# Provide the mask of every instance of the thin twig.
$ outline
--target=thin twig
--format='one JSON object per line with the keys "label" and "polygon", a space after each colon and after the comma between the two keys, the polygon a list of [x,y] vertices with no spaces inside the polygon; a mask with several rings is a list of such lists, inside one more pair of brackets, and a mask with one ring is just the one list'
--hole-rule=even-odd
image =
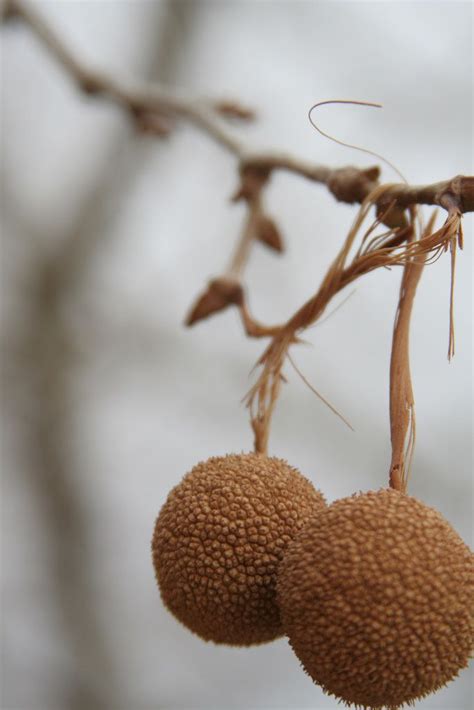
{"label": "thin twig", "polygon": [[248,207],[248,212],[242,233],[237,245],[226,273],[229,278],[234,279],[238,281],[249,258],[252,242],[256,235],[256,230],[259,218],[261,214],[261,198],[260,194],[256,194],[249,200]]}

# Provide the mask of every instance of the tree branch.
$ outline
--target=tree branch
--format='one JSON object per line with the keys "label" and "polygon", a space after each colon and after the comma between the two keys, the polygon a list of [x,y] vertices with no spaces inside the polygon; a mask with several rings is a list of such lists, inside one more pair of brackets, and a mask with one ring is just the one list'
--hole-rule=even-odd
{"label": "tree branch", "polygon": [[[237,104],[193,97],[186,91],[167,88],[157,83],[119,80],[109,75],[89,68],[77,58],[61,37],[28,2],[21,0],[7,0],[3,13],[5,18],[15,17],[21,19],[72,77],[83,92],[104,97],[116,102],[135,116],[143,112],[162,113],[185,119],[189,121],[237,158],[242,168],[256,168],[268,171],[284,170],[326,185],[337,200],[350,203],[361,203],[377,184],[380,172],[379,168],[360,169],[355,167],[334,168],[310,163],[285,153],[256,151],[249,148],[230,131],[222,120],[222,116],[247,119],[253,114]],[[474,211],[474,177],[457,176],[452,179],[430,185],[420,186],[390,185],[389,198],[396,201],[402,209],[414,204],[438,205],[446,209],[457,208],[461,213]]]}
{"label": "tree branch", "polygon": [[[283,153],[253,151],[229,130],[222,118],[250,118],[250,112],[236,104],[192,97],[188,93],[153,83],[124,81],[90,69],[77,59],[57,32],[25,0],[9,0],[3,11],[3,18],[15,16],[23,20],[73,78],[84,93],[107,97],[127,110],[139,126],[160,135],[166,132],[161,119],[165,117],[181,118],[188,121],[237,158],[241,179],[241,185],[234,199],[243,199],[247,202],[248,214],[231,264],[221,277],[210,282],[206,291],[199,297],[187,319],[188,326],[232,304],[238,305],[246,334],[257,337],[273,337],[272,342],[262,357],[263,372],[248,397],[250,408],[257,401],[257,410],[252,417],[258,451],[266,451],[271,416],[280,385],[281,369],[290,345],[298,340],[298,334],[318,319],[333,296],[353,280],[373,269],[394,264],[406,264],[408,260],[435,255],[449,242],[453,250],[456,240],[461,244],[461,218],[463,213],[474,211],[474,176],[459,176],[429,185],[379,184],[380,169],[377,165],[363,170],[353,166],[337,168],[311,164]],[[240,279],[254,240],[258,239],[280,252],[283,247],[281,237],[274,223],[263,213],[262,192],[274,170],[284,170],[325,185],[337,200],[351,204],[360,203],[362,207],[355,225],[315,296],[302,306],[284,326],[270,328],[260,325],[252,319],[245,304]],[[448,217],[441,230],[403,248],[414,228],[407,218],[405,209],[422,204],[440,206],[448,212]],[[376,211],[376,224],[384,224],[390,229],[385,235],[371,236],[371,230],[366,234],[353,261],[347,266],[347,257],[363,218],[373,206]]]}
{"label": "tree branch", "polygon": [[[248,335],[257,336],[274,335],[275,329],[262,326],[252,320],[244,304],[240,279],[254,240],[258,239],[277,251],[282,251],[283,245],[279,230],[273,221],[262,212],[261,199],[263,188],[274,170],[283,170],[325,185],[337,200],[348,203],[362,203],[379,186],[380,168],[376,166],[363,169],[351,166],[336,168],[310,163],[285,153],[256,151],[248,147],[228,129],[222,118],[250,119],[254,114],[236,103],[192,97],[183,90],[171,89],[154,82],[126,81],[91,69],[78,59],[62,38],[30,3],[20,0],[7,0],[2,13],[4,19],[18,18],[23,21],[70,75],[84,93],[109,99],[125,109],[135,121],[138,128],[162,137],[170,131],[165,119],[180,118],[188,121],[237,158],[241,177],[241,186],[235,199],[246,199],[249,212],[230,268],[220,277],[210,282],[207,289],[195,302],[185,322],[190,325],[232,304],[239,304],[245,330]],[[426,186],[412,186],[401,184],[386,186],[378,202],[374,202],[377,214],[383,223],[391,229],[408,227],[404,209],[414,204],[438,205],[452,213],[474,211],[474,177],[457,176],[452,179]]]}

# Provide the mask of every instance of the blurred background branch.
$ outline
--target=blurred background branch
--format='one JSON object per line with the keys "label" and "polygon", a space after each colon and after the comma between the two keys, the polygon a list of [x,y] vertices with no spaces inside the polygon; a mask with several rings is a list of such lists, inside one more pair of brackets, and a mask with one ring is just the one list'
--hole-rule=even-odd
{"label": "blurred background branch", "polygon": [[[50,591],[68,647],[67,652],[81,670],[57,679],[59,686],[55,691],[58,707],[73,710],[119,708],[121,701],[114,650],[103,628],[95,603],[91,576],[94,541],[88,522],[89,516],[81,485],[74,472],[83,465],[77,447],[75,421],[74,374],[82,367],[84,334],[72,327],[67,317],[76,297],[84,287],[84,279],[100,248],[100,240],[95,226],[101,222],[103,209],[116,190],[117,150],[127,144],[125,170],[120,188],[133,181],[141,168],[136,136],[123,128],[114,134],[107,147],[107,155],[76,204],[76,215],[62,234],[57,236],[53,247],[40,226],[26,222],[24,200],[9,183],[8,174],[2,169],[2,208],[7,227],[3,247],[6,253],[15,248],[7,238],[24,239],[35,255],[24,281],[27,285],[28,300],[23,319],[12,321],[3,333],[5,369],[3,373],[4,413],[19,417],[22,424],[21,440],[29,443],[23,472],[27,479],[28,494],[40,512],[48,550],[48,577]],[[173,81],[179,50],[176,31],[181,42],[191,32],[197,6],[191,3],[185,5],[179,15],[179,29],[170,2],[162,10],[165,21],[158,22],[157,12],[149,18],[158,31],[152,53],[144,60],[144,73],[152,80]],[[48,31],[34,11],[27,8],[48,38]],[[59,50],[65,60],[68,52]]]}

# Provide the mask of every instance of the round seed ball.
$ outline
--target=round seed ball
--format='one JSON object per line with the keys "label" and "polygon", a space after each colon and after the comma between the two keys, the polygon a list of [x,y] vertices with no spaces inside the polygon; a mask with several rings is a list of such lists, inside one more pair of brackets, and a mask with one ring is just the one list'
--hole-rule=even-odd
{"label": "round seed ball", "polygon": [[277,588],[283,624],[291,645],[307,673],[328,693],[348,703],[367,708],[395,708],[431,693],[447,683],[467,664],[473,646],[474,630],[474,566],[472,553],[440,513],[409,496],[392,490],[381,490],[339,500],[318,513],[290,545],[280,566]]}
{"label": "round seed ball", "polygon": [[295,469],[282,460],[254,454],[242,454],[211,458],[195,466],[170,493],[156,521],[152,543],[153,563],[163,602],[179,621],[205,640],[234,645],[251,645],[273,640],[283,634],[276,598],[276,575],[277,567],[289,542],[308,519],[326,506],[323,496]]}

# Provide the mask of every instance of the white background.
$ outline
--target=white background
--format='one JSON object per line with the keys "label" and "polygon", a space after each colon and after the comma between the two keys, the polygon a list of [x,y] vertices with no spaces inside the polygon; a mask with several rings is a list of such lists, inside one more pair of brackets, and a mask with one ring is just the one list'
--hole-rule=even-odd
{"label": "white background", "polygon": [[[195,463],[212,455],[249,450],[253,444],[247,413],[240,401],[250,385],[249,373],[265,344],[245,339],[236,313],[230,310],[185,331],[183,317],[208,278],[226,266],[245,213],[227,200],[237,183],[234,159],[190,126],[181,125],[167,142],[138,135],[117,107],[81,95],[25,28],[14,25],[2,31],[2,168],[5,257],[2,316],[6,336],[21,330],[31,311],[31,279],[41,258],[50,258],[73,237],[88,244],[86,260],[69,286],[61,315],[76,346],[67,382],[66,439],[68,465],[62,469],[65,492],[77,506],[79,540],[67,526],[53,526],[47,510],[51,493],[37,478],[38,457],[28,455],[30,410],[41,411],[43,404],[22,378],[17,352],[8,348],[6,375],[16,392],[4,408],[3,495],[3,709],[52,710],[81,706],[125,709],[336,708],[305,675],[284,639],[255,649],[233,649],[206,644],[181,627],[162,606],[154,581],[149,548],[154,519],[168,492]],[[333,98],[378,101],[385,108],[328,107],[315,114],[323,128],[336,136],[380,152],[395,163],[413,185],[472,173],[472,5],[467,2],[305,2],[297,1],[175,2],[35,2],[84,60],[119,75],[153,76],[188,89],[190,93],[238,98],[258,111],[258,123],[234,129],[254,147],[284,150],[316,163],[370,165],[378,161],[325,140],[308,124],[306,111],[313,102]],[[330,500],[386,484],[389,463],[388,378],[391,333],[401,270],[375,272],[356,283],[354,295],[326,322],[306,334],[312,345],[292,352],[304,375],[354,424],[353,434],[289,371],[274,422],[269,450],[298,467]],[[464,219],[466,248],[459,254],[456,287],[456,357],[448,366],[449,257],[426,269],[415,305],[411,352],[419,432],[409,492],[440,510],[469,543],[472,521],[472,215]],[[279,172],[265,195],[268,209],[284,233],[288,252],[280,258],[256,244],[246,279],[252,313],[265,323],[282,322],[314,292],[353,219],[357,208],[336,203],[325,188]],[[418,704],[421,709],[468,710],[472,703],[469,670],[447,688]],[[72,574],[58,568],[57,544],[70,549]],[[160,49],[164,26],[173,40]],[[398,178],[384,166],[384,180]]]}

